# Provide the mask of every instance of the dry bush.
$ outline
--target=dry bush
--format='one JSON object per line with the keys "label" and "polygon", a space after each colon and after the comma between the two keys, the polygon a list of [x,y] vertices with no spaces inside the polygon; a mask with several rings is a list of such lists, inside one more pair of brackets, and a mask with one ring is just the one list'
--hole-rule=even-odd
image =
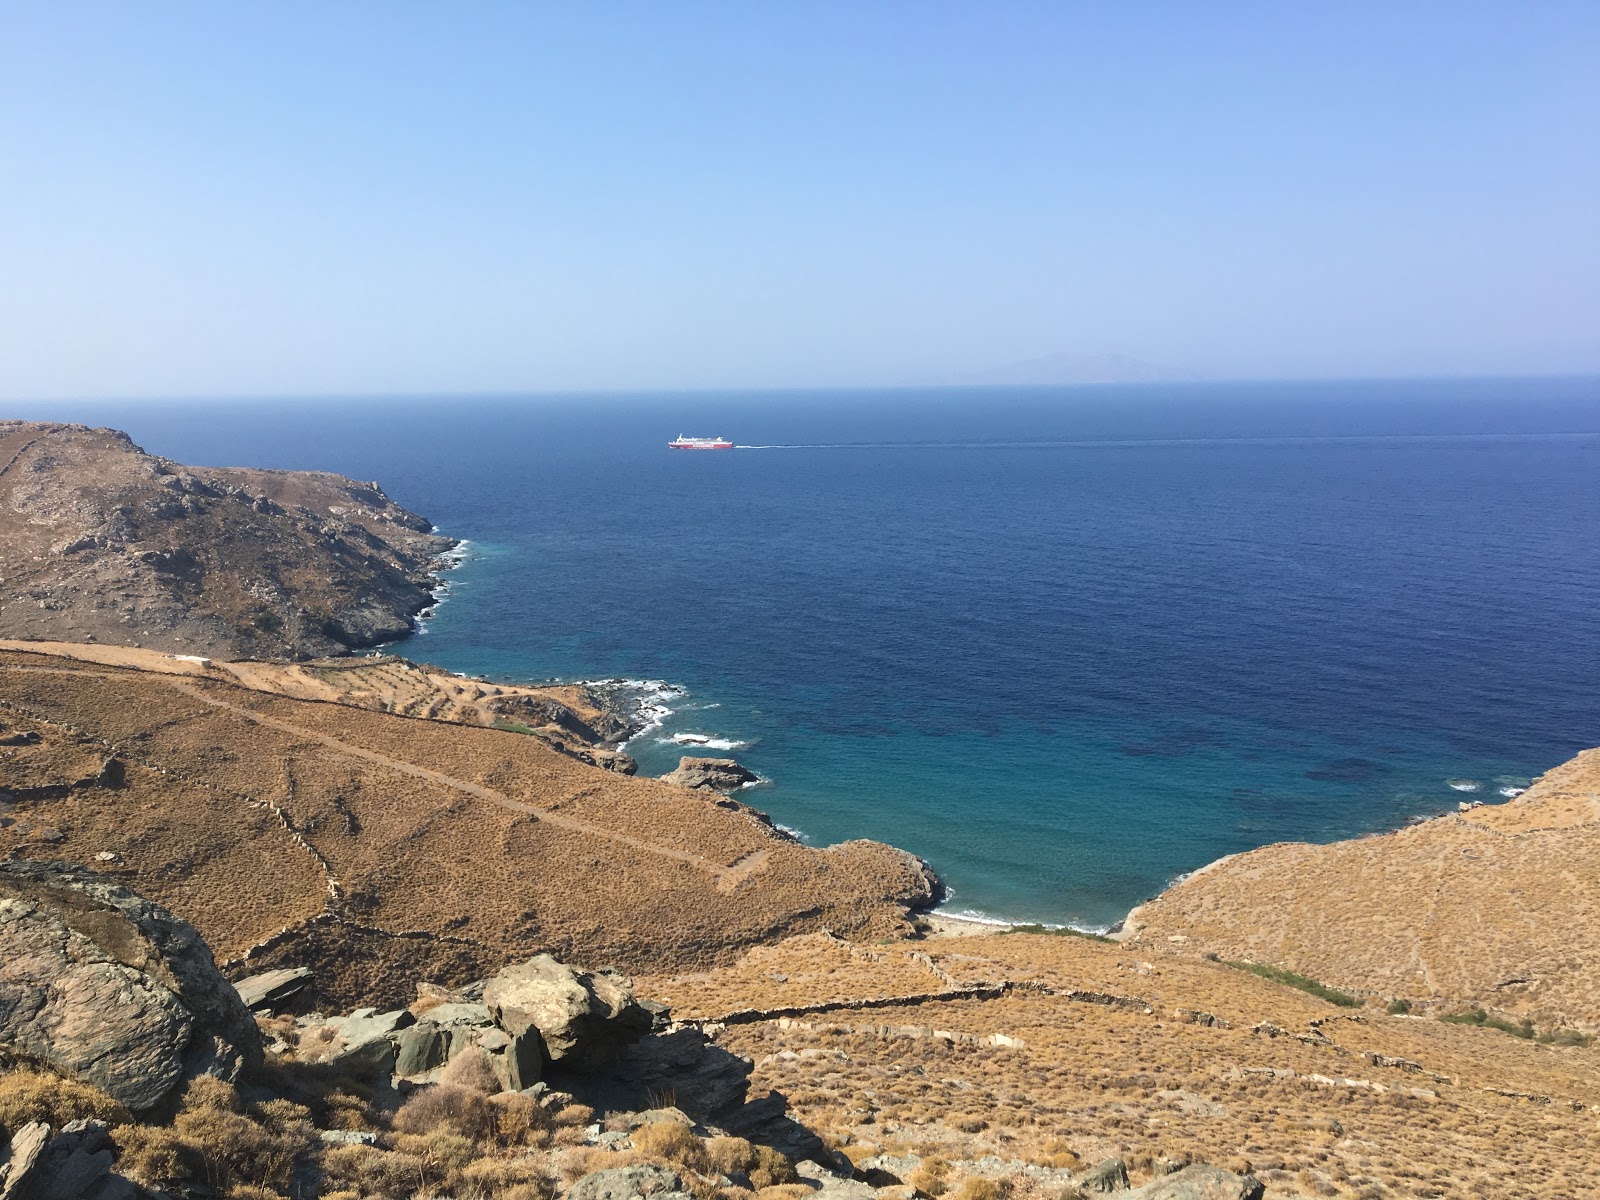
{"label": "dry bush", "polygon": [[662,1121],[643,1125],[631,1135],[631,1141],[634,1148],[644,1154],[663,1159],[692,1171],[703,1174],[709,1170],[711,1164],[706,1145],[687,1128],[675,1122]]}
{"label": "dry bush", "polygon": [[556,1158],[556,1172],[562,1182],[569,1184],[588,1174],[603,1169],[636,1165],[644,1161],[644,1156],[634,1151],[607,1151],[600,1148],[585,1145],[561,1151]]}
{"label": "dry bush", "polygon": [[442,1085],[459,1087],[485,1095],[493,1095],[505,1090],[486,1052],[477,1046],[472,1048],[452,1058],[441,1071],[438,1082]]}
{"label": "dry bush", "polygon": [[550,1143],[552,1127],[551,1114],[535,1098],[518,1093],[503,1093],[489,1099],[495,1110],[495,1125],[498,1141],[507,1146],[529,1145],[543,1148]]}
{"label": "dry bush", "polygon": [[116,1126],[112,1132],[112,1139],[118,1149],[117,1171],[148,1188],[161,1190],[184,1181],[190,1175],[182,1141],[172,1128],[128,1124]]}
{"label": "dry bush", "polygon": [[496,1126],[496,1109],[483,1094],[462,1087],[440,1083],[421,1088],[410,1096],[395,1114],[392,1125],[399,1133],[411,1135],[427,1134],[443,1129],[473,1141],[489,1141],[494,1138]]}
{"label": "dry bush", "polygon": [[576,1103],[569,1103],[553,1115],[553,1122],[557,1127],[578,1128],[586,1127],[595,1121],[595,1110],[587,1105]]}
{"label": "dry bush", "polygon": [[465,1200],[552,1200],[554,1189],[547,1164],[542,1158],[521,1157],[512,1159],[498,1158],[481,1158],[461,1169],[459,1180],[452,1178],[453,1190]]}
{"label": "dry bush", "polygon": [[327,1184],[353,1196],[380,1197],[384,1200],[407,1200],[439,1178],[439,1174],[425,1159],[400,1151],[385,1151],[369,1146],[352,1145],[330,1147],[322,1152],[321,1163]]}
{"label": "dry bush", "polygon": [[799,1177],[791,1161],[779,1151],[767,1146],[756,1146],[756,1166],[748,1172],[753,1185],[758,1191],[766,1188],[797,1184]]}
{"label": "dry bush", "polygon": [[968,1176],[962,1180],[960,1185],[950,1194],[954,1200],[1002,1200],[1000,1189],[993,1180],[979,1176]]}
{"label": "dry bush", "polygon": [[932,1197],[942,1196],[948,1189],[949,1163],[942,1158],[935,1156],[926,1158],[918,1168],[906,1181],[914,1187]]}
{"label": "dry bush", "polygon": [[58,1128],[74,1120],[96,1119],[111,1123],[127,1122],[132,1119],[125,1108],[103,1092],[91,1086],[43,1072],[23,1070],[0,1075],[0,1128],[14,1131],[33,1121],[45,1121]]}
{"label": "dry bush", "polygon": [[705,1145],[711,1168],[720,1174],[729,1175],[751,1171],[759,1165],[755,1146],[744,1138],[729,1136],[711,1138]]}
{"label": "dry bush", "polygon": [[792,1184],[782,1184],[763,1187],[755,1192],[756,1200],[806,1200],[813,1194],[811,1189],[804,1185]]}
{"label": "dry bush", "polygon": [[305,1108],[284,1100],[267,1101],[246,1112],[231,1084],[204,1075],[191,1082],[172,1126],[193,1175],[202,1178],[214,1189],[228,1194],[249,1186],[286,1189],[292,1184],[297,1161],[319,1144]]}

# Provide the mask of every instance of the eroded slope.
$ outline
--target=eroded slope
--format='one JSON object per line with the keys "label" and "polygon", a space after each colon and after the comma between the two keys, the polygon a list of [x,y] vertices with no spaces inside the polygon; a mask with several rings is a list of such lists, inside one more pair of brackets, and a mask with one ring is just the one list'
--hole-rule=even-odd
{"label": "eroded slope", "polygon": [[933,881],[918,859],[887,846],[859,841],[819,851],[789,840],[738,802],[596,770],[523,735],[251,691],[209,667],[178,675],[119,668],[37,653],[0,652],[0,778],[6,792],[0,853],[78,861],[124,873],[132,886],[193,922],[223,959],[250,969],[311,962],[330,1001],[381,1004],[408,1001],[411,979],[457,982],[489,972],[507,958],[548,950],[582,963],[630,968],[711,964],[756,941],[810,928],[881,937],[901,927],[904,905],[928,900]]}

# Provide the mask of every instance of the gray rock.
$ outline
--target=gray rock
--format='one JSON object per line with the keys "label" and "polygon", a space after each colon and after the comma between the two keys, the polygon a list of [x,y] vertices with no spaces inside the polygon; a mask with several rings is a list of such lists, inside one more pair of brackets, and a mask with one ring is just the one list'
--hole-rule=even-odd
{"label": "gray rock", "polygon": [[12,1158],[0,1187],[0,1196],[8,1200],[133,1200],[138,1191],[131,1182],[112,1172],[115,1151],[104,1123],[90,1120],[73,1121],[51,1139],[48,1126],[38,1122],[26,1127],[14,1141]]}
{"label": "gray rock", "polygon": [[876,1189],[868,1183],[857,1181],[847,1175],[832,1170],[810,1160],[803,1160],[795,1164],[796,1173],[804,1185],[812,1187],[814,1200],[874,1200]]}
{"label": "gray rock", "polygon": [[1073,1184],[1083,1193],[1089,1195],[1107,1194],[1128,1190],[1130,1183],[1125,1163],[1120,1159],[1106,1159],[1089,1170],[1073,1178]]}
{"label": "gray rock", "polygon": [[102,1090],[136,1112],[149,1112],[170,1099],[185,1081],[203,1073],[230,1079],[261,1057],[260,1037],[248,1009],[215,965],[209,950],[193,927],[120,885],[70,863],[0,862],[0,1046]]}
{"label": "gray rock", "polygon": [[642,1164],[594,1172],[581,1178],[566,1192],[566,1200],[638,1200],[649,1197],[659,1200],[691,1200],[678,1173],[664,1167]]}
{"label": "gray rock", "polygon": [[16,1200],[22,1196],[37,1163],[45,1151],[51,1139],[50,1127],[47,1123],[35,1121],[23,1126],[11,1138],[8,1157],[0,1174],[0,1200]]}
{"label": "gray rock", "polygon": [[235,983],[234,987],[247,1007],[253,1010],[273,1007],[299,993],[312,982],[313,974],[311,968],[297,967],[269,971],[250,976]]}
{"label": "gray rock", "polygon": [[652,1022],[650,1013],[634,1001],[631,985],[625,977],[609,972],[583,973],[544,954],[502,970],[485,985],[484,1000],[499,1027],[520,1038],[536,1030],[546,1058],[580,1070],[589,1070],[615,1060],[624,1048],[649,1032]]}
{"label": "gray rock", "polygon": [[1213,1166],[1193,1165],[1155,1180],[1127,1193],[1125,1200],[1261,1200],[1265,1193],[1264,1185],[1252,1175],[1239,1175]]}
{"label": "gray rock", "polygon": [[371,1008],[361,1008],[344,1017],[331,1019],[323,1026],[334,1031],[335,1048],[325,1061],[343,1068],[360,1072],[389,1074],[394,1071],[396,1053],[393,1035],[416,1023],[414,1015],[404,1009],[381,1013]]}
{"label": "gray rock", "polygon": [[660,777],[663,781],[696,790],[734,790],[742,786],[760,781],[760,777],[734,760],[686,756],[681,758],[678,768]]}
{"label": "gray rock", "polygon": [[323,1130],[319,1135],[321,1142],[330,1145],[376,1145],[378,1141],[378,1134],[370,1130]]}

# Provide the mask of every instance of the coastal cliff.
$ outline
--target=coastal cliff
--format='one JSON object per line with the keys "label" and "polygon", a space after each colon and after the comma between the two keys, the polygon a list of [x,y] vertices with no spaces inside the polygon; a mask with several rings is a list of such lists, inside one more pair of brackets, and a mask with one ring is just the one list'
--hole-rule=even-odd
{"label": "coastal cliff", "polygon": [[433,577],[453,541],[434,534],[429,521],[393,503],[378,486],[329,473],[186,467],[144,452],[120,431],[64,424],[0,420],[0,637],[123,644],[205,656],[303,658],[376,645],[410,633],[415,616],[433,602]]}

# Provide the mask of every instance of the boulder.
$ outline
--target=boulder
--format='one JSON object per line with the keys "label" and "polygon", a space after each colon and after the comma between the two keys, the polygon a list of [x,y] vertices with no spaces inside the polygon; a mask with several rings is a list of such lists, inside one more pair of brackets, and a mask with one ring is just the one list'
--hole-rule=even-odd
{"label": "boulder", "polygon": [[130,1181],[112,1172],[115,1152],[105,1123],[78,1119],[51,1138],[49,1126],[39,1121],[24,1127],[13,1141],[11,1159],[0,1171],[0,1200],[134,1200],[139,1191]]}
{"label": "boulder", "polygon": [[1084,1173],[1073,1177],[1072,1184],[1084,1195],[1101,1195],[1128,1190],[1130,1183],[1125,1163],[1120,1159],[1106,1159]]}
{"label": "boulder", "polygon": [[678,768],[660,777],[663,781],[696,790],[714,790],[729,791],[760,781],[760,777],[732,759],[705,758],[685,756],[681,758]]}
{"label": "boulder", "polygon": [[634,1000],[628,979],[613,972],[584,973],[543,953],[523,963],[504,968],[485,985],[483,999],[498,1026],[516,1038],[536,1030],[545,1059],[583,1072],[616,1060],[624,1048],[651,1030],[652,1014]]}
{"label": "boulder", "polygon": [[0,1045],[13,1056],[98,1087],[135,1112],[148,1113],[172,1099],[188,1079],[205,1073],[231,1080],[262,1057],[259,1034],[248,1009],[216,967],[209,949],[192,926],[120,885],[70,863],[0,862]]}
{"label": "boulder", "polygon": [[250,976],[235,983],[234,987],[247,1007],[253,1010],[271,1008],[281,1004],[306,988],[312,982],[313,974],[311,968],[298,967],[273,970]]}
{"label": "boulder", "polygon": [[1124,1200],[1261,1200],[1265,1193],[1264,1185],[1252,1175],[1240,1175],[1214,1166],[1194,1165],[1156,1179],[1126,1194]]}
{"label": "boulder", "polygon": [[678,1173],[664,1166],[641,1164],[595,1172],[578,1179],[566,1193],[566,1200],[641,1200],[648,1197],[657,1200],[692,1200]]}
{"label": "boulder", "polygon": [[358,1072],[387,1074],[394,1069],[396,1049],[393,1035],[417,1022],[411,1011],[403,1009],[382,1013],[371,1007],[358,1009],[346,1016],[325,1020],[312,1034],[313,1041],[325,1043],[329,1046],[321,1061]]}

